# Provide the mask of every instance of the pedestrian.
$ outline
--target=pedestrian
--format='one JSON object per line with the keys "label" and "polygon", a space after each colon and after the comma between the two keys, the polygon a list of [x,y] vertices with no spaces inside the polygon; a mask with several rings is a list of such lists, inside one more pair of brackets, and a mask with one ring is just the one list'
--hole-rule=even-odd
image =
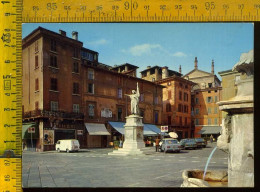
{"label": "pedestrian", "polygon": [[211,134],[210,139],[211,144],[213,141],[213,136]]}
{"label": "pedestrian", "polygon": [[155,141],[156,147],[156,152],[160,151],[159,150],[159,145],[160,139],[158,137]]}
{"label": "pedestrian", "polygon": [[119,148],[122,148],[122,139],[120,139],[119,144]]}

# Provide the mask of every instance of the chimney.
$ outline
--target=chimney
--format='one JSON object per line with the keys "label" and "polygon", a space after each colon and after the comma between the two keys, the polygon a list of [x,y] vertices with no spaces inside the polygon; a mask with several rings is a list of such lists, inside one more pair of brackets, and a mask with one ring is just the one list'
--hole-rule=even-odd
{"label": "chimney", "polygon": [[182,68],[181,70],[181,64],[179,67],[179,73],[182,74],[182,70],[181,72]]}
{"label": "chimney", "polygon": [[78,40],[78,32],[74,31],[72,33],[72,39],[77,40]]}
{"label": "chimney", "polygon": [[59,30],[59,34],[66,37],[66,32],[62,30]]}
{"label": "chimney", "polygon": [[194,60],[195,67],[194,65],[195,69],[198,69],[198,61],[196,56],[195,58],[195,62]]}
{"label": "chimney", "polygon": [[168,78],[168,74],[169,76],[168,71],[168,67],[166,66],[164,67],[162,67],[162,79]]}
{"label": "chimney", "polygon": [[212,74],[214,74],[214,60],[212,60],[211,71]]}
{"label": "chimney", "polygon": [[147,69],[150,69],[151,67],[152,66],[147,66]]}

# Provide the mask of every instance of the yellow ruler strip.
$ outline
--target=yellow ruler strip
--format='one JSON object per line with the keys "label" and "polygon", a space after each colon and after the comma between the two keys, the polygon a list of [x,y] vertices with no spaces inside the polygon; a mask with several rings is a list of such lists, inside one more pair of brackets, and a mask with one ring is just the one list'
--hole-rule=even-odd
{"label": "yellow ruler strip", "polygon": [[23,22],[184,22],[226,21],[260,21],[260,0],[181,0],[72,0],[63,0],[41,1],[23,0],[24,5],[23,8]]}
{"label": "yellow ruler strip", "polygon": [[21,93],[22,89],[21,76],[22,72],[21,59],[21,22],[22,0],[1,0],[0,3],[0,192],[22,191],[21,176],[21,140],[22,120]]}

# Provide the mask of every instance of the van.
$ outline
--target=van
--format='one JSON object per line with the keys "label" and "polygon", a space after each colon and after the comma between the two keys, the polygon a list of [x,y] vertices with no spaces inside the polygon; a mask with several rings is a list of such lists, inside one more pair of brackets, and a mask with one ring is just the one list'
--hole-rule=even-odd
{"label": "van", "polygon": [[55,146],[56,151],[58,152],[62,151],[66,151],[68,153],[72,151],[74,151],[78,152],[79,148],[80,150],[80,145],[78,140],[74,139],[70,139],[66,140],[58,140]]}

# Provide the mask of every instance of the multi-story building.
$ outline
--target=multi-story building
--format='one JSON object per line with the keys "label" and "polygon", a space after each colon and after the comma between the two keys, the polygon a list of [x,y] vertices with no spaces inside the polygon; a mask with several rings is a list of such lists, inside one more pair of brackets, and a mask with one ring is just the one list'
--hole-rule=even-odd
{"label": "multi-story building", "polygon": [[219,135],[221,128],[221,113],[218,108],[217,102],[221,99],[221,93],[222,89],[220,80],[218,78],[214,73],[214,62],[212,59],[211,68],[211,73],[206,72],[198,69],[198,61],[196,56],[194,61],[195,67],[192,71],[183,76],[184,78],[190,80],[196,84],[192,87],[192,109],[191,114],[192,112],[192,117],[195,128],[195,137],[208,137],[212,135],[216,137]]}
{"label": "multi-story building", "polygon": [[179,72],[173,71],[168,69],[168,67],[157,67],[159,66],[152,67],[148,66],[147,69],[141,72],[143,79],[149,80],[164,86],[163,93],[163,113],[162,124],[168,126],[169,132],[175,131],[178,135],[178,139],[186,138],[194,136],[194,130],[192,130],[191,121],[191,88],[194,83],[181,77],[181,67]]}
{"label": "multi-story building", "polygon": [[[77,32],[72,32],[72,38],[67,37],[66,32],[62,31],[56,33],[43,28],[39,27],[23,39],[23,124],[23,140],[26,144],[27,148],[32,148],[37,151],[54,150],[56,141],[60,139],[78,139],[82,148],[87,147],[106,147],[109,142],[113,140],[113,135],[117,130],[112,126],[114,122],[124,122],[126,117],[130,112],[130,100],[124,94],[129,94],[132,89],[136,89],[136,83],[139,83],[141,96],[140,101],[141,114],[144,118],[144,123],[152,124],[155,129],[155,124],[161,124],[162,112],[162,86],[141,79],[136,77],[136,66],[127,63],[121,66],[125,68],[124,71],[98,62],[98,52],[93,51],[83,47],[83,43],[79,41]],[[35,133],[31,133],[31,130],[35,130]],[[34,129],[28,129],[33,126]]]}

